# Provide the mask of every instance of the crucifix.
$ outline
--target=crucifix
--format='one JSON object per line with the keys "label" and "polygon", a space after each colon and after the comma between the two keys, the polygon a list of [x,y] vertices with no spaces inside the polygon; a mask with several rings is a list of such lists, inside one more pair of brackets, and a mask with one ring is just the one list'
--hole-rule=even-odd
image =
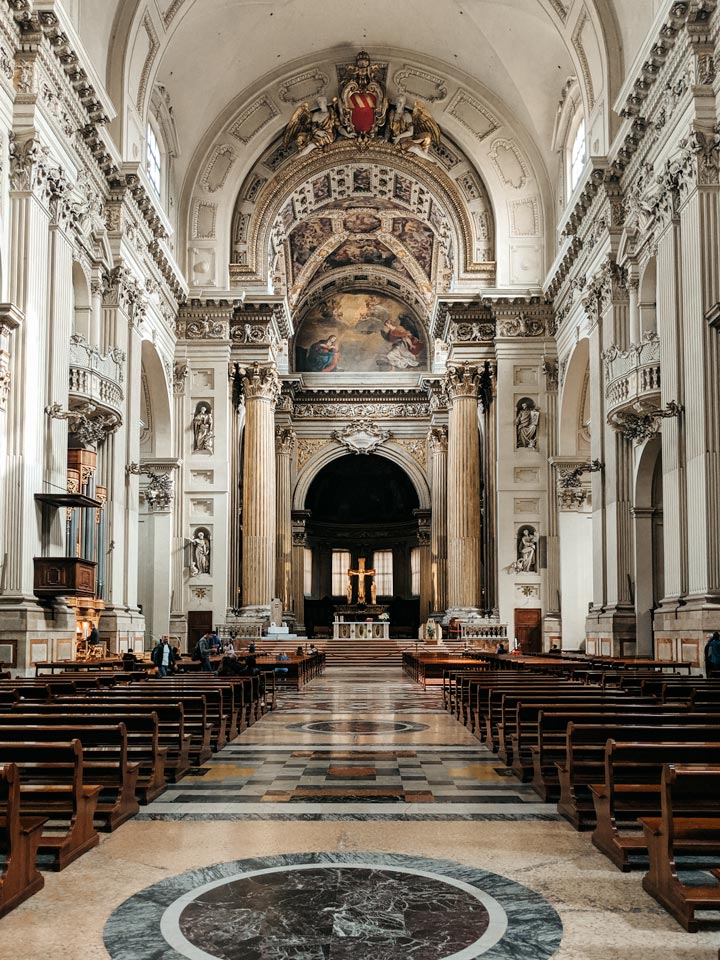
{"label": "crucifix", "polygon": [[375,604],[377,600],[374,569],[366,569],[365,565],[366,561],[364,557],[358,557],[358,569],[354,570],[348,567],[347,576],[347,589],[346,593],[348,605],[352,603],[352,577],[358,577],[357,598],[358,605],[367,603],[367,592],[366,577],[371,576],[371,603]]}

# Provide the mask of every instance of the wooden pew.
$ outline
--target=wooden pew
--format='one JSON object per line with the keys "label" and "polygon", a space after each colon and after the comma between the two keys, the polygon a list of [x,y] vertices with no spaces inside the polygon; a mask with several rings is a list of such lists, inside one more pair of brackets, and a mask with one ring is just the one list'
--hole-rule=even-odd
{"label": "wooden pew", "polygon": [[73,699],[64,703],[59,701],[42,707],[33,706],[33,712],[54,713],[59,716],[84,714],[94,716],[107,716],[123,722],[133,715],[142,717],[157,716],[158,722],[158,745],[166,750],[165,773],[169,780],[174,783],[186,775],[190,769],[190,755],[191,735],[185,729],[184,707],[182,703],[153,703],[146,705],[133,701],[124,703],[118,701],[108,702],[98,699],[87,701]]}
{"label": "wooden pew", "polygon": [[35,865],[37,852],[46,818],[34,816],[21,816],[20,797],[20,780],[17,765],[11,763],[0,766],[0,849],[6,863],[0,878],[0,918],[44,887],[44,878]]}
{"label": "wooden pew", "polygon": [[76,739],[81,742],[83,750],[83,781],[101,785],[93,818],[100,823],[102,829],[113,831],[137,813],[140,807],[136,799],[136,785],[138,774],[138,763],[129,762],[127,752],[127,732],[124,724],[86,725],[69,725],[61,726],[42,723],[38,725],[0,725],[0,742],[22,744],[27,741],[38,743],[68,742]]}
{"label": "wooden pew", "polygon": [[695,910],[720,910],[720,886],[688,886],[679,879],[676,864],[676,851],[714,859],[716,865],[712,872],[717,878],[720,874],[720,766],[692,765],[671,765],[664,767],[661,784],[661,817],[642,819],[649,858],[649,869],[643,880],[643,888],[673,915],[688,932],[695,932],[698,928]]}
{"label": "wooden pew", "polygon": [[99,835],[93,824],[95,809],[101,789],[100,784],[86,784],[83,778],[83,754],[80,740],[74,740],[66,743],[0,742],[0,763],[16,763],[20,774],[20,816],[38,816],[52,821],[52,832],[45,826],[37,851],[52,857],[52,869],[61,870],[99,843]]}
{"label": "wooden pew", "polygon": [[191,735],[189,758],[193,765],[200,765],[212,756],[211,738],[212,726],[207,719],[207,706],[205,696],[199,693],[189,694],[167,690],[164,694],[161,689],[156,693],[139,689],[137,695],[130,692],[126,692],[126,688],[113,689],[85,698],[76,697],[58,698],[57,702],[67,706],[78,702],[105,707],[119,706],[124,709],[136,705],[148,714],[160,707],[168,705],[182,706],[184,714],[184,732]]}
{"label": "wooden pew", "polygon": [[[669,722],[680,723],[687,712],[679,706],[664,705],[628,697],[628,701],[592,702],[585,700],[569,700],[554,704],[549,709],[546,703],[530,700],[524,700],[517,703],[515,710],[514,732],[511,737],[512,754],[511,770],[523,782],[530,782],[535,774],[533,748],[536,747],[539,754],[539,770],[546,770],[550,765],[549,774],[556,772],[546,759],[551,751],[551,744],[558,748],[557,758],[561,759],[565,748],[566,723],[580,716],[603,714],[610,718],[610,722],[621,722],[626,714],[630,723],[641,722],[639,716],[651,717],[669,715],[674,719]],[[541,714],[550,715],[557,719],[555,731],[547,721],[542,733],[542,744],[540,738],[539,718]],[[566,721],[563,729],[561,715],[565,715]],[[543,779],[539,773],[538,782]]]}
{"label": "wooden pew", "polygon": [[[585,723],[572,721],[567,725],[566,758],[556,763],[559,781],[558,812],[578,830],[589,829],[595,825],[595,810],[589,786],[603,780],[605,767],[605,747],[608,740],[646,743],[679,742],[698,743],[720,741],[720,723],[716,717],[707,718],[705,723],[689,724],[685,716],[680,726],[664,724],[656,716],[649,725],[628,725],[625,718],[618,724],[607,724],[594,718]],[[550,800],[557,795],[557,788],[551,785]]]}
{"label": "wooden pew", "polygon": [[[661,781],[664,764],[691,764],[695,763],[720,765],[720,742],[681,743],[664,743],[620,742],[609,740],[606,745],[604,783],[592,784],[590,788],[593,798],[597,824],[592,836],[593,845],[603,853],[625,873],[632,867],[631,856],[646,853],[647,847],[644,835],[638,835],[640,817],[658,817],[661,813]],[[713,799],[703,808],[695,796],[695,805],[690,813],[700,816],[709,805],[720,815],[720,801]],[[720,726],[714,734],[720,741]]]}

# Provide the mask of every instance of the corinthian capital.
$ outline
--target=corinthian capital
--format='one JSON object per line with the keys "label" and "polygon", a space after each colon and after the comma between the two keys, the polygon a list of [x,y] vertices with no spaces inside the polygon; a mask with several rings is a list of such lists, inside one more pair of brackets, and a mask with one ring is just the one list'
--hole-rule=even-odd
{"label": "corinthian capital", "polygon": [[431,428],[428,434],[428,439],[432,454],[447,452],[448,436],[448,432],[447,427],[442,426]]}
{"label": "corinthian capital", "polygon": [[255,362],[251,367],[241,368],[240,372],[242,379],[243,394],[247,400],[257,399],[268,400],[274,405],[277,401],[281,392],[281,384],[274,364],[262,364]]}
{"label": "corinthian capital", "polygon": [[447,366],[447,375],[445,381],[445,389],[448,399],[451,403],[457,399],[469,397],[477,399],[480,385],[480,378],[481,372],[479,367],[466,362],[459,366],[451,365]]}
{"label": "corinthian capital", "polygon": [[289,427],[277,427],[275,435],[276,441],[276,452],[280,455],[287,456],[291,455],[297,440],[295,432]]}

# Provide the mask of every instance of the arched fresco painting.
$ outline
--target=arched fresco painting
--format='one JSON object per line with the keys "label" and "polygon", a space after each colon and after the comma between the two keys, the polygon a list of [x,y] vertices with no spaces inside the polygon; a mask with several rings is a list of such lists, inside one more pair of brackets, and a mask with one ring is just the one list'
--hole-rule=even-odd
{"label": "arched fresco painting", "polygon": [[419,319],[402,302],[386,295],[369,291],[336,293],[312,307],[305,317],[297,334],[295,355],[297,372],[373,372],[427,368],[427,346],[425,333]]}

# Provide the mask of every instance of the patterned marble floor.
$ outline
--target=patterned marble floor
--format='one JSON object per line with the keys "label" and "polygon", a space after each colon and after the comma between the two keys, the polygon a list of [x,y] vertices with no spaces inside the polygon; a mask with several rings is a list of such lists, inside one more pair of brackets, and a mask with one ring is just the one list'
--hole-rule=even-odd
{"label": "patterned marble floor", "polygon": [[331,671],[299,693],[280,692],[281,709],[268,715],[201,768],[168,791],[138,816],[141,820],[216,819],[398,819],[557,819],[555,807],[540,803],[531,788],[510,777],[496,759],[443,710],[438,689],[425,690],[384,671],[368,683],[368,672],[355,676],[347,672]]}
{"label": "patterned marble floor", "polygon": [[441,709],[438,691],[425,691],[388,670],[356,675],[331,670],[300,693],[282,693],[281,706],[180,783],[60,874],[46,874],[45,889],[5,917],[0,924],[0,960],[477,960],[718,960],[718,924],[694,935],[685,933],[642,889],[640,871],[622,874],[591,846],[589,835],[575,832],[526,787],[506,775],[496,759]]}

